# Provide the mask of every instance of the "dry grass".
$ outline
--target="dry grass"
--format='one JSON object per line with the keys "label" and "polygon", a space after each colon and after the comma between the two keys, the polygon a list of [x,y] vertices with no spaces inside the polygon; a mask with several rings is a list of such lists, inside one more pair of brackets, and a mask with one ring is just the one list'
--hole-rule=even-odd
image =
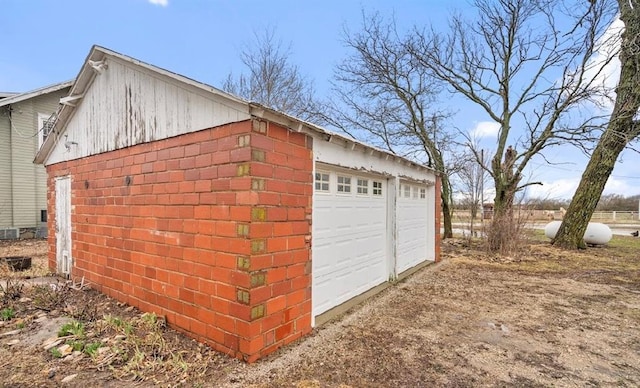
{"label": "dry grass", "polygon": [[[615,236],[608,246],[580,251],[565,251],[552,247],[539,230],[526,233],[520,248],[507,255],[488,254],[482,241],[475,239],[447,240],[443,242],[444,263],[421,270],[299,341],[252,365],[246,365],[215,352],[166,327],[160,317],[139,312],[94,291],[37,286],[15,291],[20,295],[7,303],[14,315],[0,325],[0,332],[23,328],[19,335],[5,338],[0,346],[0,379],[6,386],[58,386],[64,376],[77,373],[76,385],[135,386],[284,386],[576,386],[603,385],[638,386],[640,382],[640,326],[640,238]],[[12,337],[27,342],[44,324],[34,322],[44,311],[49,319],[64,317],[72,322],[64,331],[61,323],[51,334],[63,333],[65,343],[82,353],[71,361],[43,349],[38,341],[35,348],[24,345],[12,346],[7,344]]]}
{"label": "dry grass", "polygon": [[452,260],[469,265],[477,265],[500,270],[518,272],[525,274],[569,277],[573,279],[588,279],[595,282],[625,285],[640,288],[640,238],[614,235],[609,244],[601,247],[591,247],[585,250],[567,251],[553,247],[545,237],[542,230],[527,231],[524,241],[519,248],[509,255],[490,254],[483,249],[483,243],[479,240],[474,240],[469,248],[462,251],[460,255]]}
{"label": "dry grass", "polygon": [[19,256],[32,257],[32,266],[27,270],[15,272],[12,271],[0,273],[3,278],[32,278],[46,276],[50,274],[47,261],[47,241],[42,239],[30,239],[26,240],[0,240],[0,257]]}

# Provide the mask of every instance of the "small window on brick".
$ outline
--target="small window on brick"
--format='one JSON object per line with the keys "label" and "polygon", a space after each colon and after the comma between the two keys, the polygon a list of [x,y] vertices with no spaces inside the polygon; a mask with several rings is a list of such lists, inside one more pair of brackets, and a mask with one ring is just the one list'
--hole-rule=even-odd
{"label": "small window on brick", "polygon": [[315,177],[315,190],[317,191],[328,192],[330,187],[329,182],[329,175],[328,173],[316,172]]}
{"label": "small window on brick", "polygon": [[357,193],[363,195],[367,195],[368,193],[368,180],[366,179],[362,179],[358,178],[357,181]]}
{"label": "small window on brick", "polygon": [[420,199],[425,199],[426,197],[426,189],[424,188],[420,188]]}
{"label": "small window on brick", "polygon": [[383,195],[382,186],[382,182],[380,181],[373,181],[373,195],[376,196],[381,196]]}
{"label": "small window on brick", "polygon": [[350,177],[342,176],[338,175],[337,180],[337,189],[338,193],[351,193],[351,179]]}
{"label": "small window on brick", "polygon": [[411,196],[411,186],[407,185],[404,185],[404,197],[406,198],[410,198]]}

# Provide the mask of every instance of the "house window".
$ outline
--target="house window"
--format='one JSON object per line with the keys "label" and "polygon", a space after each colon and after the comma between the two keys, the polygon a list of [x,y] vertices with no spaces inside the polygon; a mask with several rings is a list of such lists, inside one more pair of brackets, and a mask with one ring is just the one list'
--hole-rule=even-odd
{"label": "house window", "polygon": [[382,191],[382,182],[380,181],[373,181],[373,195],[376,196],[382,196],[383,192]]}
{"label": "house window", "polygon": [[410,198],[411,196],[411,186],[407,185],[404,185],[404,197],[406,198]]}
{"label": "house window", "polygon": [[420,188],[420,199],[425,199],[426,197],[426,189],[424,188]]}
{"label": "house window", "polygon": [[316,172],[315,177],[315,190],[317,191],[328,192],[329,190],[329,174],[327,173]]}
{"label": "house window", "polygon": [[351,191],[351,177],[341,176],[340,175],[336,178],[338,179],[337,184],[337,191],[340,193],[350,193]]}
{"label": "house window", "polygon": [[38,148],[40,148],[50,133],[53,127],[54,120],[53,115],[49,115],[38,113],[37,118],[38,116],[38,121],[37,125],[38,131]]}
{"label": "house window", "polygon": [[357,193],[365,195],[368,194],[368,180],[366,179],[362,179],[358,178],[357,181]]}

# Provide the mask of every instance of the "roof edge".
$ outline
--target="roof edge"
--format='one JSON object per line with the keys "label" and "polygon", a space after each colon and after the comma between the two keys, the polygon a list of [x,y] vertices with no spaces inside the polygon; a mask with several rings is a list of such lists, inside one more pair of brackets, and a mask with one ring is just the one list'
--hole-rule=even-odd
{"label": "roof edge", "polygon": [[46,94],[50,93],[69,87],[73,84],[74,80],[67,81],[50,85],[26,92],[9,96],[0,100],[0,107],[16,103]]}
{"label": "roof edge", "polygon": [[431,171],[436,174],[440,173],[436,169],[416,162],[407,158],[358,140],[333,131],[328,130],[315,124],[305,121],[255,102],[250,102],[250,115],[277,123],[286,127],[296,132],[302,132],[306,130],[325,136],[329,139],[334,138],[340,139],[346,143],[360,146],[366,149],[383,155],[387,155],[416,167],[419,167]]}

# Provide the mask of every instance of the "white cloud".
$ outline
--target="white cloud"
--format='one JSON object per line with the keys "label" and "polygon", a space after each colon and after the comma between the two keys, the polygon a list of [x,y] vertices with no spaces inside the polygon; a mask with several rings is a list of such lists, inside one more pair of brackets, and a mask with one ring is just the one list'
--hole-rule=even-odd
{"label": "white cloud", "polygon": [[562,198],[570,199],[574,194],[580,181],[580,175],[576,173],[576,177],[570,178],[563,178],[551,181],[542,181],[543,185],[532,185],[527,188],[527,195],[529,198],[558,199],[564,199]]}
{"label": "white cloud", "polygon": [[[609,26],[596,45],[594,57],[589,61],[585,75],[586,80],[594,79],[594,86],[596,86],[602,95],[594,98],[594,102],[606,110],[612,110],[615,99],[615,88],[618,82],[620,70],[620,62],[617,56],[621,43],[621,35],[624,30],[624,23],[618,18]],[[606,60],[610,62],[602,67]]]}
{"label": "white cloud", "polygon": [[500,129],[500,124],[490,121],[480,121],[482,122],[477,122],[475,128],[471,130],[470,134],[471,134],[472,138],[497,137],[498,133]]}
{"label": "white cloud", "polygon": [[[571,199],[575,193],[579,184],[581,177],[577,172],[576,176],[571,178],[565,178],[549,181],[542,181],[543,185],[532,185],[527,188],[527,198],[560,199]],[[611,194],[617,194],[625,196],[631,196],[640,193],[640,185],[633,185],[628,181],[611,176],[607,182],[602,195]]]}
{"label": "white cloud", "polygon": [[168,6],[168,0],[148,0],[148,2],[154,5],[158,5],[164,7]]}

